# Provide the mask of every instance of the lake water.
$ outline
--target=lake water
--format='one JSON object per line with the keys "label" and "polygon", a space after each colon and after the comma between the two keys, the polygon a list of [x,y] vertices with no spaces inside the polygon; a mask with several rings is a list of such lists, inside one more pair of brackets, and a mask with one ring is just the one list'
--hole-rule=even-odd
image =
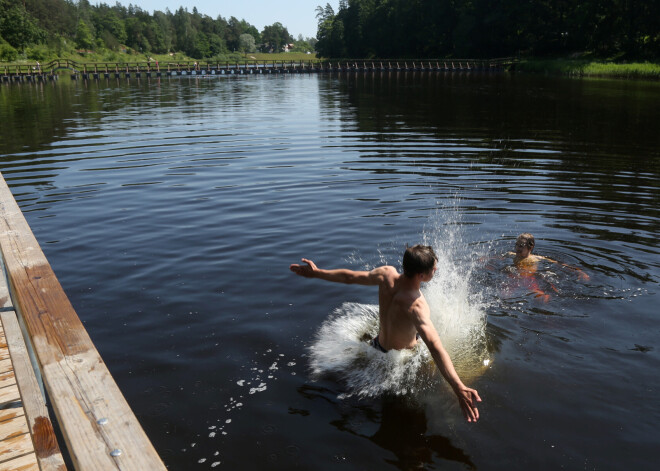
{"label": "lake water", "polygon": [[[305,75],[112,80],[0,85],[0,169],[89,334],[166,465],[171,469],[343,469],[656,469],[660,412],[660,256],[660,83],[569,79],[515,75],[387,73],[343,76]],[[384,263],[398,267],[405,244],[432,243],[441,259],[435,280],[424,288],[436,324],[462,378],[482,396],[479,423],[466,423],[450,390],[429,363],[425,348],[382,356],[363,341],[375,330],[375,289],[297,278],[287,267],[305,256],[325,268],[369,269]],[[522,231],[536,236],[536,252],[568,265],[543,263],[531,278],[513,268],[505,254]]]}

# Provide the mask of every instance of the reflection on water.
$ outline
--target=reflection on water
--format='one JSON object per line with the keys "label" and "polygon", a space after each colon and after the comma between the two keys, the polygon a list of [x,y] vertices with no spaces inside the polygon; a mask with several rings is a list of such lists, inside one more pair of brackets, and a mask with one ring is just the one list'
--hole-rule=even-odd
{"label": "reflection on water", "polygon": [[369,439],[381,447],[394,453],[396,460],[387,460],[400,469],[418,469],[432,464],[437,459],[453,461],[463,464],[469,469],[477,468],[465,451],[453,445],[449,438],[428,433],[427,417],[417,404],[409,405],[404,401],[384,400],[382,405],[379,428]]}
{"label": "reflection on water", "polygon": [[[658,83],[560,79],[514,75],[390,73],[340,76],[229,77],[210,79],[114,80],[0,85],[0,167],[48,258],[97,347],[165,462],[173,469],[409,468],[653,468],[656,452],[658,368],[657,337],[660,138],[658,134],[660,87]],[[430,243],[441,256],[440,271],[424,291],[432,310],[433,320],[466,381],[481,392],[480,422],[465,424],[451,393],[420,349],[380,365],[397,373],[372,376],[372,370],[339,368],[340,374],[310,375],[318,358],[318,334],[332,356],[350,339],[344,360],[377,353],[360,340],[375,329],[375,292],[359,287],[299,281],[286,268],[304,256],[324,267],[366,269],[383,264],[398,265],[405,244]],[[536,253],[584,270],[591,278],[583,282],[562,265],[540,264],[534,278],[523,280],[502,256],[522,231],[536,234]],[[533,283],[550,298],[535,297]],[[345,373],[369,372],[356,380]]]}

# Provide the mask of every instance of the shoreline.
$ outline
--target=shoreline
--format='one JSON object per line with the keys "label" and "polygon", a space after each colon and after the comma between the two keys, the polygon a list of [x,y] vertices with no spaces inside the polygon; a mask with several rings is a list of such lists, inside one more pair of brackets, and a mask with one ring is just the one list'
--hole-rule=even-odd
{"label": "shoreline", "polygon": [[574,77],[613,78],[617,79],[648,80],[660,80],[660,63],[654,62],[617,63],[606,61],[575,59],[523,59],[515,65],[515,71],[552,75],[560,75]]}
{"label": "shoreline", "polygon": [[[572,77],[603,78],[634,80],[660,80],[660,62],[640,62],[620,63],[604,60],[578,59],[559,59],[523,58],[510,67],[508,71]],[[82,64],[94,64],[116,62],[133,62],[143,60],[147,62],[166,62],[172,60],[186,62],[207,60],[190,58],[180,53],[169,55],[156,55],[152,56],[148,54],[138,55],[118,53],[109,58],[99,54],[91,54],[87,56],[72,55],[67,58]],[[220,58],[210,58],[209,61],[219,60],[223,62],[240,62],[252,60],[291,60],[296,61],[325,60],[315,54],[293,53],[270,54],[254,53],[248,56],[233,54]],[[34,64],[35,60],[17,60],[19,61],[0,62],[0,67],[11,67]],[[67,59],[66,56],[58,59]]]}

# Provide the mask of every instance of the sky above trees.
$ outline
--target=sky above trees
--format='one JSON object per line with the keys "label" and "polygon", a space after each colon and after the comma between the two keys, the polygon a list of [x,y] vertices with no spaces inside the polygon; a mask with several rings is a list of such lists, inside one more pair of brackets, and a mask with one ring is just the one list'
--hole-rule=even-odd
{"label": "sky above trees", "polygon": [[[163,11],[167,8],[174,13],[180,7],[187,8],[190,13],[195,6],[201,15],[202,14],[215,18],[220,15],[226,18],[235,17],[240,20],[242,19],[253,25],[261,32],[265,26],[278,22],[285,26],[295,39],[301,34],[306,38],[316,36],[317,30],[316,7],[320,5],[325,6],[328,2],[336,11],[340,0],[288,0],[281,2],[270,0],[118,0],[121,4],[127,7],[131,4],[135,5],[151,13],[155,10]],[[114,0],[104,0],[107,4],[114,5]],[[90,0],[92,4],[99,3],[95,0]]]}

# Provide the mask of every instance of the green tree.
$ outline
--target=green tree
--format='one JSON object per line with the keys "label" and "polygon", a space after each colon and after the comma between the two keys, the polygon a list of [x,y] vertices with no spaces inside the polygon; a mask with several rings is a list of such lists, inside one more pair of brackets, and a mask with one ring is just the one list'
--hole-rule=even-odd
{"label": "green tree", "polygon": [[293,42],[293,39],[286,28],[281,23],[277,22],[265,27],[261,34],[262,41],[267,45],[267,47],[275,52],[281,52],[285,44]]}
{"label": "green tree", "polygon": [[94,38],[87,24],[81,19],[80,19],[77,26],[76,31],[75,39],[77,47],[81,49],[92,49],[95,43]]}
{"label": "green tree", "polygon": [[21,2],[34,20],[46,33],[52,37],[57,36],[72,36],[75,32],[78,18],[76,5],[70,0],[19,0],[12,3],[17,3]]}
{"label": "green tree", "polygon": [[0,61],[8,61],[8,62],[17,60],[18,55],[18,51],[6,42],[0,42]]}
{"label": "green tree", "polygon": [[124,22],[119,19],[114,11],[109,10],[104,14],[99,16],[100,21],[97,27],[97,31],[100,29],[106,30],[116,38],[118,42],[124,44],[127,40],[127,34]]}
{"label": "green tree", "polygon": [[162,36],[162,43],[163,53],[170,52],[173,47],[175,35],[172,24],[171,19],[171,13],[169,15],[159,11],[154,11],[154,20],[158,25],[160,32]]}
{"label": "green tree", "polygon": [[226,45],[224,41],[220,36],[216,35],[209,36],[209,58],[217,55],[226,53],[227,49]]}
{"label": "green tree", "polygon": [[206,58],[211,56],[211,51],[210,44],[208,36],[204,33],[198,32],[195,36],[193,40],[193,45],[192,50],[189,51],[189,55],[199,59]]}
{"label": "green tree", "polygon": [[171,21],[174,30],[175,36],[174,48],[178,51],[183,51],[189,54],[194,48],[194,37],[197,31],[193,28],[191,15],[181,7],[173,14]]}
{"label": "green tree", "polygon": [[335,14],[334,10],[328,2],[325,7],[317,6],[316,10],[317,26],[317,39],[316,50],[319,56],[324,57],[334,57],[331,53],[332,48],[331,41],[333,25]]}
{"label": "green tree", "polygon": [[44,40],[46,36],[45,32],[39,27],[35,21],[22,4],[10,4],[8,0],[3,0],[0,4],[0,36],[15,49],[22,51],[30,44],[40,42]]}
{"label": "green tree", "polygon": [[240,35],[239,40],[239,49],[245,56],[249,52],[255,52],[256,48],[255,38],[251,34],[245,33]]}

